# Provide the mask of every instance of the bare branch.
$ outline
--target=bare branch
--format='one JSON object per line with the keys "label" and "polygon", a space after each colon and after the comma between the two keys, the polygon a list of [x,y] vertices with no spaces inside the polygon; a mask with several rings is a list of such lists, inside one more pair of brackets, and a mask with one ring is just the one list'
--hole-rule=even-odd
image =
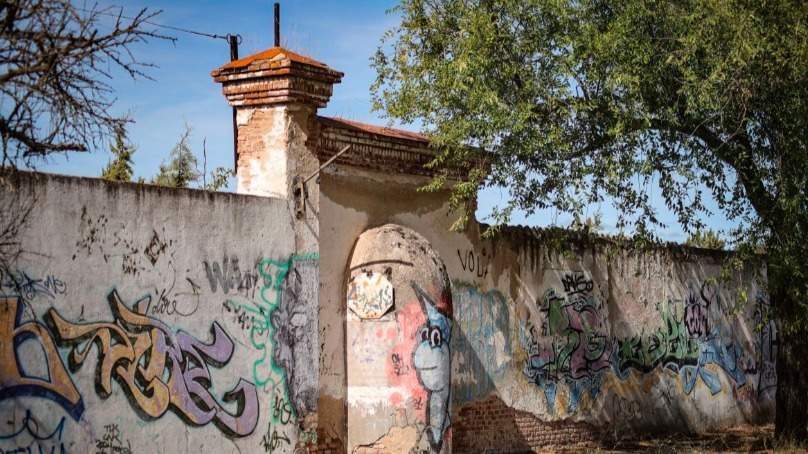
{"label": "bare branch", "polygon": [[[143,8],[133,17],[124,17],[120,8],[79,8],[67,0],[0,0],[0,142],[3,166],[14,166],[55,153],[88,151],[105,142],[108,137],[113,137],[115,128],[127,120],[110,112],[114,102],[109,82],[115,70],[121,70],[134,79],[149,78],[145,71],[154,65],[137,61],[131,47],[152,38],[173,39],[146,28],[158,13]],[[112,21],[101,18],[115,17]]]}

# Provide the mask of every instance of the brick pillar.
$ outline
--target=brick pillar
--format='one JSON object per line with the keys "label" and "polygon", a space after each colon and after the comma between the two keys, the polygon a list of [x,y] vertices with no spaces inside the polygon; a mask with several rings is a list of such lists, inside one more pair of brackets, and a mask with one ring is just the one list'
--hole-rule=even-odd
{"label": "brick pillar", "polygon": [[[295,256],[287,258],[293,269],[288,273],[290,296],[296,298],[295,315],[306,329],[306,342],[299,342],[295,347],[294,373],[286,373],[294,379],[295,389],[319,389],[319,184],[316,177],[303,186],[302,180],[316,172],[320,164],[313,145],[319,128],[316,117],[317,109],[326,105],[332,93],[332,86],[341,80],[343,74],[324,64],[279,47],[275,47],[227,64],[211,72],[213,79],[222,84],[225,98],[235,108],[238,135],[237,150],[237,193],[287,199],[295,233]],[[297,414],[299,431],[296,439],[291,440],[299,449],[311,451],[323,446],[330,446],[331,440],[322,435],[323,420],[318,422],[318,393],[304,392],[292,397],[296,406],[305,409]],[[310,436],[316,431],[318,438]],[[286,257],[271,257],[278,260]]]}
{"label": "brick pillar", "polygon": [[309,175],[303,171],[317,168],[315,154],[307,149],[306,142],[314,130],[316,110],[326,105],[332,93],[333,84],[340,82],[343,74],[330,68],[324,64],[279,47],[274,48],[231,62],[211,72],[215,81],[222,84],[224,95],[237,112],[238,139],[237,154],[237,193],[288,198],[294,194],[294,177]]}

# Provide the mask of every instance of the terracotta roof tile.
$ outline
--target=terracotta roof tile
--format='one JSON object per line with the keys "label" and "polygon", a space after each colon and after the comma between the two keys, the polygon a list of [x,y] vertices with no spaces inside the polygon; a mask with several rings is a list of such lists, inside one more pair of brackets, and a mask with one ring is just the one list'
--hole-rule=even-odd
{"label": "terracotta roof tile", "polygon": [[391,138],[427,143],[429,142],[429,138],[425,135],[407,130],[397,129],[363,123],[338,117],[331,117],[317,116],[320,123],[328,126],[332,126],[345,129],[349,129]]}
{"label": "terracotta roof tile", "polygon": [[222,66],[219,70],[236,69],[246,67],[257,61],[274,59],[280,55],[284,56],[290,60],[296,62],[324,68],[330,68],[325,64],[308,57],[293,52],[281,47],[274,47],[228,63]]}

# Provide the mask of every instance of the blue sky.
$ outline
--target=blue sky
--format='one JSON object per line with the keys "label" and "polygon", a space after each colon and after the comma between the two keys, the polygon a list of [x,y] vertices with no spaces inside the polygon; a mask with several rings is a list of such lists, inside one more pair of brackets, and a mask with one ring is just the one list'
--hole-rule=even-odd
{"label": "blue sky", "polygon": [[[135,122],[129,129],[130,140],[137,148],[135,155],[135,177],[151,178],[182,132],[187,122],[193,129],[191,143],[201,160],[202,140],[206,140],[208,170],[221,166],[232,167],[231,111],[221,93],[221,87],[211,80],[210,71],[230,60],[226,41],[173,32],[169,33],[177,38],[176,42],[154,40],[133,48],[137,59],[158,65],[147,72],[154,80],[132,80],[120,73],[110,82],[116,92],[116,111],[129,113]],[[281,2],[281,45],[323,62],[345,73],[342,83],[336,86],[330,102],[321,114],[380,124],[387,123],[379,114],[372,112],[369,88],[376,75],[368,62],[379,43],[383,33],[398,22],[397,15],[386,13],[398,3],[393,0],[287,0]],[[100,5],[123,6],[125,15],[133,15],[143,7],[163,11],[154,21],[158,23],[222,35],[241,34],[240,57],[273,46],[273,1],[231,1],[181,0],[166,2],[135,0],[119,2],[100,1]],[[98,176],[110,157],[106,152],[55,158],[36,167],[42,171],[85,176]],[[570,219],[547,210],[529,217],[516,214],[513,224],[540,225],[569,225]],[[507,192],[491,188],[480,193],[478,218],[483,219],[494,205],[505,203]],[[659,231],[661,238],[681,242],[686,238],[670,214],[661,209],[662,217],[670,226]],[[615,213],[608,205],[590,208],[590,215],[600,210],[605,231],[614,231]],[[725,218],[717,217],[707,222],[714,229],[725,229],[729,226]],[[659,207],[665,207],[660,198]]]}

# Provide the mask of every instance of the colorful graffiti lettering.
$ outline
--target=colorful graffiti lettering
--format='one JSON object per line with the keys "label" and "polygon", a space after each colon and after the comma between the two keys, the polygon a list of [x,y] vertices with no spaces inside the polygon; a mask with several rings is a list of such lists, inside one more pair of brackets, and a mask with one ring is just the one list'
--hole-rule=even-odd
{"label": "colorful graffiti lettering", "polygon": [[[0,298],[0,371],[0,400],[21,396],[34,396],[48,398],[61,405],[74,420],[79,420],[84,410],[82,398],[65,369],[55,343],[44,325],[35,321],[22,322],[23,305],[18,298]],[[36,340],[42,348],[47,374],[45,378],[26,376],[18,361],[17,349],[23,342]]]}
{"label": "colorful graffiti lettering", "polygon": [[457,330],[452,339],[452,350],[458,365],[454,378],[454,397],[463,402],[485,397],[494,387],[494,381],[507,372],[511,357],[510,317],[507,301],[499,291],[480,292],[474,286],[454,281],[452,288],[452,296]]}
{"label": "colorful graffiti lettering", "polygon": [[181,330],[175,333],[162,322],[142,314],[138,307],[144,300],[136,302],[131,311],[123,302],[115,289],[108,294],[108,300],[115,322],[69,323],[52,308],[44,317],[60,343],[72,346],[69,362],[72,371],[81,367],[93,345],[97,346],[99,358],[95,385],[99,394],[106,399],[112,392],[112,377],[117,379],[135,408],[145,417],[160,418],[169,408],[187,422],[199,426],[212,422],[226,434],[236,437],[250,435],[257,425],[259,406],[256,387],[251,383],[241,378],[235,388],[223,394],[222,401],[237,403],[236,413],[231,413],[221,406],[210,392],[211,378],[208,365],[222,367],[228,363],[234,351],[233,342],[216,321],[211,326],[213,340],[208,345]]}
{"label": "colorful graffiti lettering", "polygon": [[649,372],[658,366],[662,365],[675,370],[684,365],[694,365],[698,363],[700,349],[698,341],[690,337],[684,320],[672,313],[674,304],[671,300],[657,305],[662,319],[662,328],[647,334],[642,334],[618,340],[616,369],[623,379],[631,368],[643,372]]}
{"label": "colorful graffiti lettering", "polygon": [[612,342],[609,336],[602,302],[592,294],[593,282],[582,273],[566,273],[561,279],[565,292],[563,296],[558,294],[555,289],[547,289],[538,310],[545,315],[540,333],[532,323],[527,323],[522,336],[522,342],[529,354],[524,369],[525,376],[544,391],[550,413],[554,411],[557,386],[562,381],[568,385],[570,393],[567,411],[571,413],[577,411],[582,393],[587,390],[593,400],[599,393],[603,373],[611,366]]}
{"label": "colorful graffiti lettering", "polygon": [[450,425],[449,414],[449,396],[451,388],[451,355],[450,351],[451,331],[451,320],[439,311],[431,297],[413,281],[411,284],[421,305],[427,320],[420,330],[420,340],[413,354],[413,365],[417,372],[419,381],[428,392],[427,421],[427,427],[426,432],[428,440],[433,449],[439,451],[442,444],[445,432]]}
{"label": "colorful graffiti lettering", "polygon": [[[62,439],[65,422],[64,416],[52,431],[42,430],[39,423],[31,415],[30,410],[26,410],[25,415],[19,429],[9,434],[0,434],[0,442],[4,444],[7,440],[16,444],[12,447],[4,446],[0,448],[0,453],[7,454],[18,453],[22,454],[37,453],[65,454],[67,452]],[[32,442],[24,446],[25,442],[20,442],[22,438],[27,436]]]}
{"label": "colorful graffiti lettering", "polygon": [[[679,374],[684,391],[687,395],[692,391],[699,377],[713,395],[721,391],[720,379],[715,373],[704,367],[709,364],[719,365],[739,386],[745,384],[745,373],[741,366],[743,351],[737,344],[723,336],[715,328],[707,335],[702,333],[702,328],[706,326],[706,320],[688,324],[686,318],[673,312],[674,302],[669,301],[659,306],[663,327],[651,333],[618,340],[616,370],[618,376],[622,379],[627,378],[629,370],[633,369],[644,373],[649,372],[657,367],[663,367]],[[710,302],[694,303],[692,295],[685,306],[707,308]]]}

